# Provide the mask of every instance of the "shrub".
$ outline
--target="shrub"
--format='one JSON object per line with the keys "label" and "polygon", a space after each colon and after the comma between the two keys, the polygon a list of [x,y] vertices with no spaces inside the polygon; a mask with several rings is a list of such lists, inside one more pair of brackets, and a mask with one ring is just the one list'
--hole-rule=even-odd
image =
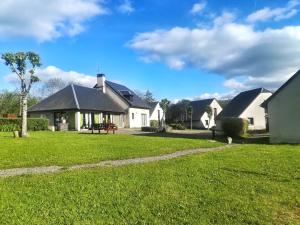
{"label": "shrub", "polygon": [[28,130],[35,131],[48,130],[48,119],[38,118],[28,118],[27,120],[27,124]]}
{"label": "shrub", "polygon": [[248,130],[248,122],[246,119],[238,118],[225,118],[221,120],[222,128],[223,132],[224,130],[225,135],[232,137],[241,137],[246,135]]}
{"label": "shrub", "polygon": [[173,124],[168,124],[173,128],[171,129],[180,130],[185,130],[186,128],[183,124],[177,123],[171,123]]}
{"label": "shrub", "polygon": [[166,132],[170,130],[168,126],[164,127],[143,127],[142,126],[141,131],[146,132],[150,132],[161,133]]}
{"label": "shrub", "polygon": [[159,125],[159,121],[157,120],[150,120],[150,126],[153,127],[158,127]]}
{"label": "shrub", "polygon": [[[21,118],[12,119],[4,118],[0,118],[0,132],[5,132],[16,131],[21,130],[21,122],[22,124]],[[34,131],[43,130],[48,130],[48,121],[47,119],[37,118],[28,118],[27,121],[27,126],[28,130]]]}

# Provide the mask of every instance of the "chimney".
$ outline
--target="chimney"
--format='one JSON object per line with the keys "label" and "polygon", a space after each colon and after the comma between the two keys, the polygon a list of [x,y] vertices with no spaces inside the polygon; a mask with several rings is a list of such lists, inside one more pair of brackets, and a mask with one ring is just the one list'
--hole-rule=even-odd
{"label": "chimney", "polygon": [[97,88],[103,92],[104,93],[106,93],[106,86],[105,82],[106,78],[105,79],[105,74],[97,74]]}

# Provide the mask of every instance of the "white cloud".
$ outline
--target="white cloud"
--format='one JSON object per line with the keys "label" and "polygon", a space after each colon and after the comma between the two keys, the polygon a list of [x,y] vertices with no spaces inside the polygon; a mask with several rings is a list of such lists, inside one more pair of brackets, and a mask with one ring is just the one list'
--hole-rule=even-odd
{"label": "white cloud", "polygon": [[223,84],[224,86],[229,88],[232,89],[244,89],[246,88],[245,84],[234,79],[230,79],[226,80]]}
{"label": "white cloud", "polygon": [[128,44],[129,47],[139,52],[144,59],[148,59],[148,62],[162,62],[166,64],[171,68],[180,69],[186,67],[193,67],[219,74],[228,79],[245,77],[241,82],[240,86],[251,87],[255,85],[272,87],[276,87],[299,69],[300,61],[300,26],[288,26],[276,29],[268,28],[264,30],[257,30],[252,26],[248,24],[242,24],[234,22],[219,22],[225,20],[218,20],[218,23],[208,28],[197,28],[175,27],[168,30],[156,30],[149,32],[137,34]]}
{"label": "white cloud", "polygon": [[[68,82],[80,83],[82,85],[89,87],[93,87],[96,82],[96,76],[92,76],[81,73],[74,71],[65,71],[61,69],[54,66],[48,66],[45,68],[41,68],[37,70],[37,75],[41,80],[41,82],[46,81],[52,78],[61,78],[63,81]],[[10,83],[19,83],[19,81],[18,77],[14,74],[10,74],[6,76],[5,75],[5,80]]]}
{"label": "white cloud", "polygon": [[[224,93],[216,92],[211,92],[213,93],[206,92],[201,94],[201,95],[192,97],[188,97],[182,98],[184,99],[192,101],[197,100],[208,99],[215,98],[219,100],[222,100],[231,99],[237,95],[238,93],[238,91],[230,91],[228,92],[222,92]],[[177,104],[181,99],[177,98],[172,100],[172,103]]]}
{"label": "white cloud", "polygon": [[135,11],[134,7],[132,6],[132,2],[129,0],[124,0],[121,5],[118,6],[118,11],[124,14],[129,14]]}
{"label": "white cloud", "polygon": [[221,16],[215,17],[213,21],[214,26],[222,26],[222,25],[230,23],[234,21],[236,17],[233,13],[225,11],[224,11]]}
{"label": "white cloud", "polygon": [[190,11],[190,13],[194,15],[197,14],[198,14],[204,10],[206,6],[206,2],[197,2],[199,3],[195,3]]}
{"label": "white cloud", "polygon": [[103,6],[102,1],[96,0],[53,0],[49,1],[35,0],[20,0],[16,1],[12,0],[0,0],[0,38],[5,39],[15,37],[27,37],[36,39],[41,42],[51,40],[66,35],[73,36],[81,32],[85,29],[84,25],[87,20],[97,15],[107,14],[108,10]]}
{"label": "white cloud", "polygon": [[272,20],[270,19],[277,21],[290,18],[298,13],[298,11],[296,8],[299,4],[300,2],[297,0],[290,0],[285,7],[281,7],[270,9],[272,8],[266,7],[255,12],[251,14],[247,17],[247,22],[254,23],[259,21],[263,21]]}

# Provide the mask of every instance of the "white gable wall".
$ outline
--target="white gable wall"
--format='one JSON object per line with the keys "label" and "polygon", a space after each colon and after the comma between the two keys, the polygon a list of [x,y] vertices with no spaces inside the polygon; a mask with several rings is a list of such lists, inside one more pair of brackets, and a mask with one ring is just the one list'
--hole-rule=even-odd
{"label": "white gable wall", "polygon": [[261,105],[264,101],[268,99],[272,94],[273,93],[262,93],[257,96],[257,97],[246,109],[239,117],[244,119],[253,118],[254,120],[254,125],[249,125],[249,130],[261,130],[266,129],[266,117],[265,110]]}
{"label": "white gable wall", "polygon": [[298,75],[272,99],[268,104],[269,125],[270,135],[270,143],[300,143],[300,76]]}
{"label": "white gable wall", "polygon": [[165,118],[164,113],[163,114],[163,109],[161,108],[159,103],[158,103],[150,116],[150,120],[157,120],[158,122],[159,118],[159,111],[160,113],[160,119],[161,121],[163,120],[164,122]]}
{"label": "white gable wall", "polygon": [[[210,128],[216,125],[215,121],[215,117],[222,111],[222,108],[216,100],[213,100],[211,104],[209,105],[212,109],[213,110],[213,114],[211,120],[208,127],[206,124],[206,120],[209,121],[209,118],[207,113],[205,112],[202,116],[200,120],[201,124],[202,122],[202,127],[205,128]],[[218,109],[217,110],[217,114],[215,116],[214,113],[214,108]]]}

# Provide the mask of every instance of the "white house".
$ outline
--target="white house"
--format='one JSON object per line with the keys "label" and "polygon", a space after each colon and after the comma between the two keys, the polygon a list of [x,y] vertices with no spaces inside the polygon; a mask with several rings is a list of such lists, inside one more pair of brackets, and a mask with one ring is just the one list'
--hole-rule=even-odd
{"label": "white house", "polygon": [[232,99],[230,102],[222,111],[217,117],[217,129],[221,131],[221,120],[224,118],[230,118],[235,117],[247,119],[249,123],[249,130],[262,130],[266,129],[267,123],[267,119],[265,109],[260,105],[269,98],[272,94],[271,92],[263,88],[259,88],[251,90],[242,92]]}
{"label": "white house", "polygon": [[96,123],[111,122],[115,124],[119,127],[137,128],[150,125],[150,106],[130,89],[125,86],[113,82],[107,81],[104,74],[97,74],[97,84],[92,88],[85,87],[77,85],[70,85],[56,93],[43,100],[37,104],[29,108],[29,117],[43,117],[49,119],[49,125],[51,130],[57,130],[59,124],[64,123],[68,124],[68,129],[79,131],[83,129],[89,129]]}
{"label": "white house", "polygon": [[163,123],[161,122],[165,120],[165,116],[162,108],[161,107],[159,102],[156,101],[154,102],[149,103],[150,107],[151,107],[150,110],[150,121],[158,121],[158,123]]}
{"label": "white house", "polygon": [[[204,129],[210,128],[216,125],[215,123],[215,119],[218,114],[222,111],[222,108],[216,99],[206,99],[202,100],[192,101],[190,103],[193,109],[192,120],[192,124],[193,128],[200,129],[206,128]],[[210,119],[206,111],[206,107],[210,107],[212,111],[212,116]],[[187,120],[185,123],[188,128],[190,125],[190,120]]]}
{"label": "white house", "polygon": [[300,70],[295,74],[283,85],[267,100],[265,104],[267,108],[269,120],[270,142],[273,143],[300,143],[300,87]]}

